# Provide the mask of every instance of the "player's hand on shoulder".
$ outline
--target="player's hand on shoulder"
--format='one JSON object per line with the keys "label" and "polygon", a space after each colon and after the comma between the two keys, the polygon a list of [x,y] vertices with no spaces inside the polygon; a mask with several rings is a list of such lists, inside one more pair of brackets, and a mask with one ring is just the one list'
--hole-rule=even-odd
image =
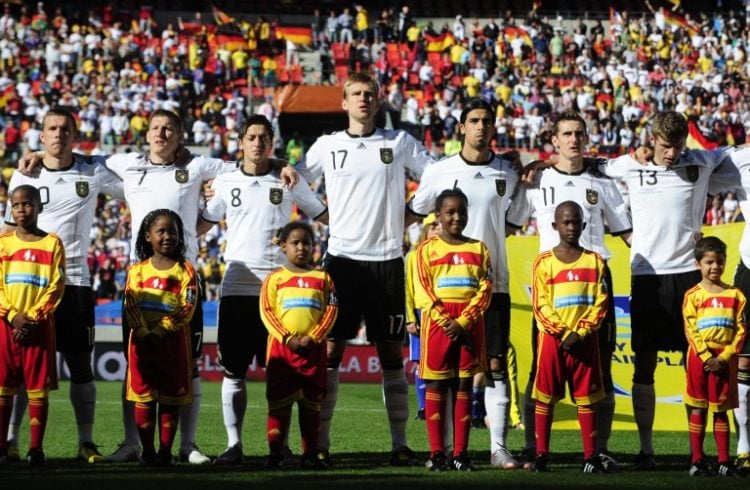
{"label": "player's hand on shoulder", "polygon": [[295,169],[284,160],[279,160],[279,162],[284,164],[281,168],[280,172],[280,176],[283,182],[284,187],[289,188],[293,188],[299,181],[299,175]]}
{"label": "player's hand on shoulder", "polygon": [[40,151],[35,152],[30,152],[25,154],[19,159],[17,167],[20,172],[25,175],[30,175],[37,166],[41,165],[44,156],[44,152]]}
{"label": "player's hand on shoulder", "polygon": [[651,161],[654,154],[653,149],[645,146],[639,146],[632,154],[633,158],[640,164],[644,165]]}
{"label": "player's hand on shoulder", "polygon": [[536,175],[545,169],[555,165],[557,162],[557,155],[553,155],[545,160],[535,160],[524,166],[519,169],[519,175],[521,182],[525,185],[533,185]]}
{"label": "player's hand on shoulder", "polygon": [[206,202],[210,201],[214,196],[215,198],[215,191],[213,187],[212,188],[213,179],[206,181],[203,186],[203,194]]}

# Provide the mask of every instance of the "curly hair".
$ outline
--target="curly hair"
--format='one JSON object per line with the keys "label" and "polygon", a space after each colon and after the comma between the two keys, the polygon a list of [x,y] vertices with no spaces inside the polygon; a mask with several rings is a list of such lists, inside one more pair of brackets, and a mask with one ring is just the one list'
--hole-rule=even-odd
{"label": "curly hair", "polygon": [[154,251],[152,245],[146,239],[146,235],[156,220],[162,216],[167,216],[171,218],[176,225],[178,232],[178,239],[173,253],[168,257],[180,263],[184,263],[186,259],[185,256],[186,249],[183,224],[179,215],[172,210],[163,208],[154,210],[148,213],[141,224],[139,229],[135,246],[136,257],[140,261],[146,260],[154,255]]}
{"label": "curly hair", "polygon": [[286,224],[285,226],[278,230],[274,241],[278,244],[285,243],[292,231],[300,229],[305,231],[311,243],[314,243],[314,233],[311,226],[305,222],[299,221],[293,221]]}

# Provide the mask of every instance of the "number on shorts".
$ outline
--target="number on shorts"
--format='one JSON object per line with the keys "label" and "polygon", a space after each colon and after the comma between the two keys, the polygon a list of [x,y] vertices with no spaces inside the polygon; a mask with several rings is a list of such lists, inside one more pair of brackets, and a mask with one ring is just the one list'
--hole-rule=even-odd
{"label": "number on shorts", "polygon": [[394,335],[403,334],[404,325],[405,317],[402,313],[397,315],[389,315],[389,320],[390,324],[389,331],[389,335],[394,336]]}

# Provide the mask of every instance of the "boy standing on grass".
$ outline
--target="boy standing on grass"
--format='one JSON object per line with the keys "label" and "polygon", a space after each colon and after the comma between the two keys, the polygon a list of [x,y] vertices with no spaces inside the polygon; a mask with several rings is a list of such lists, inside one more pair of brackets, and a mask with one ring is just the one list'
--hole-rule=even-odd
{"label": "boy standing on grass", "polygon": [[[468,198],[459,188],[443,190],[436,200],[435,215],[441,226],[441,233],[422,243],[417,250],[417,268],[420,285],[425,295],[425,304],[416,304],[422,309],[419,375],[426,383],[425,414],[431,453],[430,471],[453,469],[459,471],[474,471],[467,452],[471,425],[473,376],[485,370],[484,329],[483,313],[489,306],[492,290],[492,283],[489,251],[482,241],[469,238],[463,235],[468,219]],[[447,394],[452,393],[453,439],[454,450],[451,462],[446,457],[443,432],[445,418],[451,413],[447,408]]]}
{"label": "boy standing on grass", "polygon": [[711,476],[715,473],[706,462],[703,452],[703,443],[705,436],[707,411],[714,412],[713,430],[718,452],[718,474],[724,476],[737,476],[737,470],[730,460],[729,447],[729,425],[727,411],[738,407],[737,364],[737,353],[742,349],[745,333],[743,312],[747,300],[740,290],[721,281],[726,259],[726,245],[717,237],[705,237],[696,242],[695,251],[696,266],[702,275],[701,282],[686,292],[683,304],[685,334],[689,345],[686,357],[686,371],[687,383],[684,399],[690,410],[689,419],[689,429],[691,456],[690,476]]}
{"label": "boy standing on grass", "polygon": [[30,448],[27,456],[30,466],[44,465],[43,441],[48,415],[48,392],[57,387],[55,348],[54,310],[61,300],[65,285],[64,252],[62,242],[56,235],[42,231],[37,226],[37,218],[42,206],[39,190],[29,185],[21,185],[12,192],[10,199],[12,216],[17,226],[16,231],[0,236],[0,334],[0,467],[8,464],[7,433],[13,406],[13,398],[22,383],[26,385],[29,401],[30,427]]}
{"label": "boy standing on grass", "polygon": [[557,206],[552,225],[560,237],[560,243],[551,249],[538,255],[533,266],[533,311],[539,328],[537,353],[538,367],[534,383],[533,396],[536,401],[535,417],[537,450],[533,470],[540,472],[549,471],[549,443],[555,403],[564,397],[566,380],[577,407],[585,460],[581,470],[585,473],[606,473],[601,459],[596,456],[596,418],[593,406],[604,397],[597,331],[607,312],[607,288],[604,273],[605,264],[601,256],[580,246],[579,240],[585,225],[582,219],[583,211],[574,201],[566,201]]}

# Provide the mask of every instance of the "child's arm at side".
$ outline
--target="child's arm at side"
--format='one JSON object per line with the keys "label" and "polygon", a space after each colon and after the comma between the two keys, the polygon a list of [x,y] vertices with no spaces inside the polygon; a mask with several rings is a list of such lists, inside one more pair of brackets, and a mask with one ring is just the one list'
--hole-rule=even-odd
{"label": "child's arm at side", "polygon": [[538,256],[533,266],[532,289],[532,307],[539,329],[553,336],[562,338],[565,332],[569,330],[563,322],[552,305],[552,300],[549,289],[548,282],[550,278],[544,265],[543,256]]}
{"label": "child's arm at side", "polygon": [[743,294],[737,291],[737,302],[735,305],[735,335],[730,344],[725,347],[723,351],[719,355],[719,357],[728,362],[731,358],[735,356],[740,352],[745,341],[746,331],[746,327],[744,313],[746,303],[746,299]]}
{"label": "child's arm at side", "polygon": [[147,322],[138,305],[138,300],[139,288],[136,286],[138,282],[138,277],[140,270],[140,266],[136,263],[128,272],[126,281],[124,303],[124,315],[126,316],[128,326],[134,333],[138,339],[141,339],[150,333]]}
{"label": "child's arm at side", "polygon": [[579,335],[581,339],[589,335],[600,327],[601,323],[606,316],[608,305],[607,285],[605,281],[604,269],[605,265],[603,260],[600,256],[596,255],[597,273],[597,281],[594,293],[594,304],[584,312],[574,330]]}
{"label": "child's arm at side", "polygon": [[696,299],[693,295],[685,294],[682,308],[684,321],[684,328],[687,341],[704,364],[713,357],[705,341],[699,332],[697,325],[697,310]]}
{"label": "child's arm at side", "polygon": [[329,275],[326,272],[326,282],[328,289],[326,292],[325,305],[325,309],[318,323],[307,335],[311,337],[316,343],[320,343],[324,340],[331,329],[336,319],[338,311],[338,304],[334,284]]}
{"label": "child's arm at side", "polygon": [[490,304],[492,289],[492,284],[490,256],[489,252],[483,243],[481,247],[482,253],[482,267],[479,272],[479,287],[475,294],[456,320],[458,324],[465,329],[472,324],[486,311]]}
{"label": "child's arm at side", "polygon": [[65,286],[65,256],[62,242],[57,238],[57,245],[53,249],[50,275],[49,282],[38,301],[25,314],[36,323],[47,319],[55,310],[62,298]]}
{"label": "child's arm at side", "polygon": [[430,273],[429,260],[429,251],[428,246],[431,241],[425,241],[417,248],[417,272],[420,285],[430,301],[429,310],[423,309],[423,315],[427,313],[439,325],[445,327],[452,318],[444,308],[440,299],[434,291],[432,285],[432,277]]}
{"label": "child's arm at side", "polygon": [[411,333],[415,334],[417,320],[415,310],[417,307],[415,304],[415,288],[420,285],[415,281],[416,263],[417,252],[415,251],[406,255],[405,282],[405,302],[407,330]]}
{"label": "child's arm at side", "polygon": [[276,314],[276,273],[271,273],[264,281],[261,289],[260,298],[260,315],[264,325],[268,331],[270,335],[280,342],[286,344],[292,337],[291,333],[286,329]]}
{"label": "child's arm at side", "polygon": [[182,293],[179,299],[178,308],[169,315],[163,317],[157,326],[150,332],[160,337],[162,337],[167,334],[176,332],[188,326],[196,309],[197,301],[199,301],[198,295],[197,276],[194,268],[190,262],[184,262],[184,274],[182,279],[181,288]]}

